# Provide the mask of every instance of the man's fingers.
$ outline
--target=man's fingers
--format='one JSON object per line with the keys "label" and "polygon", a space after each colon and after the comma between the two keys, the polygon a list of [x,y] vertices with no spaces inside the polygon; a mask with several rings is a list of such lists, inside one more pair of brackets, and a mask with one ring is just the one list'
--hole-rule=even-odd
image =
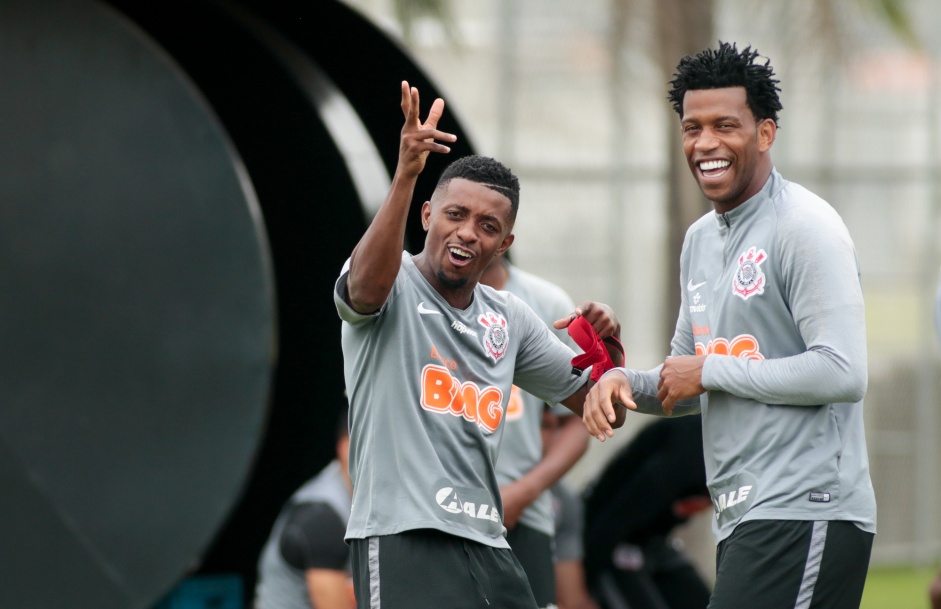
{"label": "man's fingers", "polygon": [[445,153],[450,152],[450,147],[439,142],[446,142],[450,143],[456,141],[456,135],[432,129],[424,129],[407,133],[403,133],[402,144],[404,148],[419,154],[423,154],[427,152],[434,152]]}
{"label": "man's fingers", "polygon": [[661,399],[662,408],[667,415],[672,415],[673,410],[675,406],[676,400],[667,393],[664,398]]}
{"label": "man's fingers", "polygon": [[577,315],[577,311],[568,316],[557,320],[553,322],[553,327],[560,330],[566,328],[576,319]]}
{"label": "man's fingers", "polygon": [[427,141],[434,140],[452,142],[456,141],[457,137],[456,135],[434,129],[423,129],[416,132],[416,138]]}
{"label": "man's fingers", "polygon": [[408,119],[412,110],[412,96],[411,89],[406,81],[401,81],[401,108],[406,119]]}
{"label": "man's fingers", "polygon": [[618,402],[625,406],[627,408],[631,410],[637,410],[637,406],[632,397],[632,392],[628,391],[625,387],[621,387],[618,391]]}
{"label": "man's fingers", "polygon": [[[604,429],[607,423],[604,419],[603,412],[600,402],[607,399],[603,392],[595,391],[591,391],[587,397],[583,410],[583,424],[590,435],[603,442],[606,438],[606,434]],[[598,414],[601,413],[600,421]]]}
{"label": "man's fingers", "polygon": [[590,301],[585,301],[578,307],[578,314],[584,316],[601,338],[605,338],[615,335],[617,327],[616,322],[616,316],[611,308],[601,303]]}
{"label": "man's fingers", "polygon": [[442,116],[445,104],[444,100],[438,97],[433,103],[429,112],[428,117],[424,124],[427,127],[436,128],[439,120]]}

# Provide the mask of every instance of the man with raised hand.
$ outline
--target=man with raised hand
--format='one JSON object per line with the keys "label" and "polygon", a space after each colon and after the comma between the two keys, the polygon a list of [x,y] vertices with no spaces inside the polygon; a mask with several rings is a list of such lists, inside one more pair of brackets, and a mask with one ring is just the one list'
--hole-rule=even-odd
{"label": "man with raised hand", "polygon": [[[351,545],[354,586],[359,609],[413,609],[449,607],[536,608],[526,576],[506,542],[499,487],[493,465],[499,447],[503,420],[513,384],[553,404],[562,402],[580,415],[589,386],[585,373],[573,374],[573,351],[561,342],[529,307],[512,295],[478,284],[484,269],[510,246],[519,198],[519,181],[506,167],[491,158],[472,156],[455,161],[442,173],[431,199],[422,205],[421,218],[427,234],[423,250],[414,256],[402,251],[406,218],[418,176],[429,153],[446,153],[454,136],[436,129],[445,102],[436,99],[425,122],[419,120],[419,91],[402,82],[401,105],[405,116],[397,168],[387,198],[341,271],[333,296],[342,322],[342,343],[351,419],[350,472],[354,489],[352,511],[346,535]],[[618,322],[608,306],[587,302],[556,324],[564,328],[579,315],[603,339],[618,333]]]}

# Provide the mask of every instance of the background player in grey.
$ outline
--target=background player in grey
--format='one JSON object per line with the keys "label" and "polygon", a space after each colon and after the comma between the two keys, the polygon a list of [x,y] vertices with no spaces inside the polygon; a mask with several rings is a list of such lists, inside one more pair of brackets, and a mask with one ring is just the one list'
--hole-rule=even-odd
{"label": "background player in grey", "polygon": [[262,550],[258,565],[258,583],[256,587],[255,609],[356,609],[350,578],[349,548],[343,539],[350,512],[352,489],[348,472],[349,435],[347,412],[344,408],[337,425],[336,457],[316,476],[304,484],[289,498],[275,522],[268,540]]}
{"label": "background player in grey", "polygon": [[[477,283],[484,269],[513,243],[512,229],[519,201],[519,181],[507,168],[490,158],[468,157],[455,161],[442,173],[431,199],[422,205],[421,218],[427,233],[423,250],[414,256],[402,251],[406,219],[416,181],[430,152],[445,153],[454,137],[437,129],[444,102],[436,99],[425,122],[419,121],[419,91],[402,82],[401,105],[406,120],[401,133],[399,161],[388,196],[341,271],[333,296],[340,317],[345,376],[350,399],[351,440],[350,469],[355,493],[346,537],[351,545],[354,585],[359,608],[408,609],[451,607],[536,607],[526,576],[505,540],[499,488],[493,466],[500,443],[503,420],[513,383],[552,404],[562,402],[580,415],[589,386],[584,374],[574,376],[571,361],[574,355],[520,299]],[[617,334],[619,322],[607,306],[587,302],[556,325],[561,329],[581,314],[602,338]],[[614,351],[611,358],[620,363],[620,352]]]}
{"label": "background player in grey", "polygon": [[[598,605],[587,589],[584,566],[583,523],[584,513],[582,499],[565,480],[561,478],[550,490],[552,505],[552,515],[555,528],[555,569],[556,591],[559,609],[598,609]],[[548,405],[544,405],[541,430],[543,439],[543,445],[551,449],[553,442],[560,438],[560,418]]]}
{"label": "background player in grey", "polygon": [[[507,541],[526,572],[539,608],[557,603],[553,558],[553,543],[554,527],[550,488],[569,470],[586,451],[589,438],[579,418],[564,406],[554,408],[560,422],[552,444],[544,445],[541,432],[545,402],[514,386],[508,407],[500,452],[495,465],[503,502],[504,524],[508,530]],[[482,284],[514,294],[527,304],[549,326],[575,309],[574,303],[561,287],[514,266],[503,255],[489,265],[481,277]],[[564,329],[557,329],[556,335],[574,350],[578,348]]]}
{"label": "background player in grey", "polygon": [[654,371],[612,370],[599,381],[585,405],[587,428],[604,438],[613,400],[651,414],[702,412],[705,466],[716,515],[717,577],[709,608],[858,608],[876,527],[876,506],[869,474],[862,405],[867,383],[865,317],[858,265],[852,241],[840,217],[825,201],[775,172],[770,155],[781,106],[772,68],[753,51],[721,42],[719,48],[681,59],[669,96],[680,119],[684,149],[692,173],[715,210],[694,223],[687,232],[680,260],[683,297],[669,358]]}

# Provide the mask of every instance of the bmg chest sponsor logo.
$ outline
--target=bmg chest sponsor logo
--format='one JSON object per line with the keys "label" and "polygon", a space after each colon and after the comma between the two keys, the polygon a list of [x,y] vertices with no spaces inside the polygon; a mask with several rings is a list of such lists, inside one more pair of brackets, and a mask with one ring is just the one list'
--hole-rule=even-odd
{"label": "bmg chest sponsor logo", "polygon": [[476,423],[480,429],[487,433],[492,433],[497,430],[504,416],[504,411],[502,405],[504,394],[498,387],[491,386],[481,387],[472,382],[462,382],[452,375],[448,367],[428,363],[422,370],[420,404],[423,409],[431,412],[461,417],[468,421]]}
{"label": "bmg chest sponsor logo", "polygon": [[446,480],[442,480],[437,484],[441,485],[435,493],[435,500],[439,507],[450,514],[463,514],[467,517],[477,520],[500,523],[500,515],[496,506],[492,505],[481,490],[456,488]]}
{"label": "bmg chest sponsor logo", "polygon": [[[730,356],[744,359],[763,360],[764,356],[760,351],[760,346],[756,337],[749,334],[742,334],[730,340],[721,337],[710,340],[706,345],[698,341],[695,345],[696,355],[709,355],[713,354]],[[694,335],[696,326],[694,324]]]}

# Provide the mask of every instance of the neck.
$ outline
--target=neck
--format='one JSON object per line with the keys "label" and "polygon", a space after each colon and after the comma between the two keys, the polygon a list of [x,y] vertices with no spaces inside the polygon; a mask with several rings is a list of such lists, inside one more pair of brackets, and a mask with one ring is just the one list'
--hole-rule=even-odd
{"label": "neck", "polygon": [[762,190],[770,178],[773,168],[769,162],[766,167],[757,172],[748,189],[735,201],[724,202],[712,201],[716,213],[723,214],[730,212],[749,200]]}
{"label": "neck", "polygon": [[474,289],[481,278],[468,278],[465,284],[459,286],[451,285],[444,281],[427,262],[423,253],[412,257],[416,266],[422,275],[439,295],[451,306],[460,309],[466,309],[472,301]]}

